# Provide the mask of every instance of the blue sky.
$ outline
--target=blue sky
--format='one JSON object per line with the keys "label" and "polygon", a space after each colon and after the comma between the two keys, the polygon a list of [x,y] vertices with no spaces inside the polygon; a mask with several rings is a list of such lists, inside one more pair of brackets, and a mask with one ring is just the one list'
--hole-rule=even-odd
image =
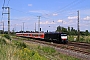
{"label": "blue sky", "polygon": [[[55,31],[57,26],[59,26],[59,25],[67,28],[68,26],[73,27],[76,29],[77,29],[77,12],[79,9],[80,15],[80,30],[82,31],[89,30],[90,32],[90,27],[89,29],[90,23],[90,0],[21,0],[23,1],[19,0],[5,0],[5,2],[4,6],[6,7],[9,6],[10,8],[10,29],[12,32],[13,27],[15,31],[20,31],[22,29],[23,23],[24,21],[24,27],[25,25],[24,30],[27,31],[25,30],[34,31],[35,29],[35,22],[36,24],[36,29],[38,32],[38,17],[36,16],[41,16],[40,19],[40,26],[42,29],[42,31],[46,31],[47,30],[51,31]],[[6,14],[3,15],[3,19],[2,16],[2,11],[4,12],[7,12],[7,9],[6,9],[3,11],[2,8],[4,1],[4,0],[1,0],[0,3],[0,21],[4,21],[5,26],[5,30],[9,30],[7,29],[8,25],[8,15]],[[0,29],[2,29],[2,23],[0,23]]]}

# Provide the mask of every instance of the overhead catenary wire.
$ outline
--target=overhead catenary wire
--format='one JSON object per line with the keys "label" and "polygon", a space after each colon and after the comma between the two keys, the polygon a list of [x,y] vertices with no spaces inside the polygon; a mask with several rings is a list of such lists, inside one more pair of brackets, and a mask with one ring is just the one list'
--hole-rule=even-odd
{"label": "overhead catenary wire", "polygon": [[5,5],[5,0],[4,0],[2,10],[1,22],[3,25],[3,35],[4,33],[4,21],[2,21],[3,19],[3,15],[4,9],[3,8]]}
{"label": "overhead catenary wire", "polygon": [[[62,9],[60,11],[56,11],[57,14],[59,15],[60,14],[65,11],[65,9],[69,8],[70,9],[74,8],[74,7],[76,7],[76,6],[74,6],[75,5],[81,4],[81,2],[83,2],[84,0],[83,1],[82,0],[75,3],[73,5],[67,7],[66,8]],[[61,20],[64,20],[65,18],[60,18]],[[74,6],[74,7],[70,8],[69,7]],[[58,12],[58,13],[57,12]],[[59,13],[60,12],[60,13]]]}
{"label": "overhead catenary wire", "polygon": [[5,0],[4,1],[3,6],[3,8],[5,4]]}
{"label": "overhead catenary wire", "polygon": [[[29,14],[31,13],[26,13],[25,11],[17,10],[19,9],[9,8],[11,9],[22,13]],[[37,16],[38,15],[30,14],[33,16]]]}
{"label": "overhead catenary wire", "polygon": [[[59,10],[55,11],[55,13],[60,12],[59,14],[65,11],[65,9],[68,9],[69,8],[69,9],[72,9],[74,7],[70,8],[72,5],[75,5],[78,4],[80,1],[78,1],[78,3],[77,3],[77,1],[75,0],[74,2],[76,3],[72,3],[70,6],[68,3],[67,6],[64,7],[61,10],[59,9]],[[23,13],[30,14],[36,17],[37,16],[37,14],[35,15],[36,14],[26,13],[25,11],[21,11],[13,8],[10,8],[14,10],[18,11]],[[41,17],[46,19],[52,19],[53,20],[53,18],[50,17],[48,17],[48,15],[46,15],[47,17],[44,16],[43,14]],[[62,19],[62,17],[60,19]],[[74,6],[75,7],[75,6]],[[18,20],[19,20],[19,19]]]}
{"label": "overhead catenary wire", "polygon": [[[1,22],[3,18],[4,7],[6,2],[5,0],[4,0],[2,8],[2,13]],[[8,2],[7,7],[9,4],[10,0],[8,0]]]}
{"label": "overhead catenary wire", "polygon": [[44,15],[47,16],[51,14],[52,15],[54,13],[58,14],[58,15],[64,12],[65,12],[65,10],[69,8],[70,9],[71,9],[71,6],[74,6],[74,7],[72,7],[73,9],[75,7],[75,5],[81,4],[81,2],[85,1],[83,0],[84,1],[81,0],[77,1],[75,0],[70,3],[59,9],[51,13],[50,13]]}
{"label": "overhead catenary wire", "polygon": [[[76,3],[77,5],[77,1],[75,0],[73,1],[60,9],[59,9],[54,12],[51,13],[56,13],[60,11],[63,12],[64,10],[65,9],[72,5],[72,4]],[[12,8],[9,9],[15,10],[20,12],[24,13],[26,12],[22,11]],[[51,19],[52,18],[48,18],[42,15],[42,17],[47,19]],[[31,15],[36,16],[38,15],[31,14]],[[8,4],[7,5],[9,4],[10,0],[8,0]],[[31,13],[27,13],[25,14],[29,14]],[[44,15],[49,16],[47,14]],[[5,2],[5,0],[4,0],[4,4]],[[49,13],[48,12],[48,14],[49,14]]]}
{"label": "overhead catenary wire", "polygon": [[[73,3],[74,5],[78,3],[79,2],[75,0],[65,6],[61,9],[56,10],[55,13],[60,12],[58,11],[62,11],[61,14],[64,10],[65,9],[66,9],[70,7],[70,5],[71,7]],[[20,12],[28,14],[30,14],[36,17],[37,15],[29,13],[27,13],[23,11],[12,8],[10,8],[10,9]],[[46,17],[43,15],[40,17],[47,19],[52,19],[50,17]],[[49,16],[47,14],[44,15]],[[7,1],[9,2],[10,0]],[[49,14],[49,13],[48,12],[48,14]]]}
{"label": "overhead catenary wire", "polygon": [[[11,9],[19,12],[26,13],[24,11],[18,10],[13,8],[9,8]],[[70,4],[75,2],[77,0],[74,0],[74,1],[64,7],[66,7],[70,5]],[[36,15],[32,14],[34,16],[38,16]],[[31,13],[27,13],[25,14],[29,14]],[[64,8],[63,6],[62,10]],[[46,13],[45,15],[47,15]],[[46,18],[45,16],[44,18]],[[49,14],[49,13],[48,12],[48,14]],[[42,14],[42,16],[43,16],[43,15]]]}
{"label": "overhead catenary wire", "polygon": [[[2,9],[2,13],[1,22],[3,18],[3,14],[4,10],[2,7],[3,11]],[[5,2],[5,0],[4,0],[3,5],[4,8]]]}
{"label": "overhead catenary wire", "polygon": [[[72,6],[72,4],[74,4],[75,5],[74,3],[75,3],[76,0],[74,0],[74,1],[64,7],[60,11],[62,11],[63,13],[64,9],[67,9],[68,7]],[[12,9],[23,13],[30,14],[23,11],[17,10],[17,9],[11,8]],[[52,19],[48,17],[43,16],[43,15],[41,17],[46,19]],[[59,11],[55,11],[55,12],[59,12]],[[33,16],[36,16],[36,15],[33,15]],[[71,4],[71,3],[73,3]],[[76,2],[77,3],[77,2]],[[53,19],[52,20],[53,20]]]}
{"label": "overhead catenary wire", "polygon": [[[60,9],[59,9],[54,12],[51,13],[56,13],[60,11],[61,11],[61,14],[64,10],[65,9],[66,9],[71,6],[72,6],[73,3],[75,6],[75,2],[77,5],[78,1],[75,0],[73,1]],[[37,15],[29,13],[27,13],[23,11],[12,8],[10,8],[10,9],[20,12],[28,14],[30,14],[36,17]],[[40,16],[43,18],[48,19],[52,19],[50,17],[46,17],[44,16],[48,16],[49,12],[48,14],[42,15]],[[60,14],[59,12],[58,14]],[[10,1],[11,0],[9,0],[9,1]]]}
{"label": "overhead catenary wire", "polygon": [[[77,7],[73,5],[75,5],[82,4],[80,3],[84,1],[85,0],[81,1],[83,0],[75,2],[77,0],[74,0],[72,4],[69,4],[64,7],[60,10],[58,10],[50,14],[57,13],[59,15],[60,14],[66,10],[67,8],[71,9],[75,7]],[[70,8],[68,8],[72,6],[74,6],[74,7]],[[64,17],[63,19],[65,19]],[[59,14],[59,12],[60,12],[60,13]],[[47,15],[48,15],[48,14],[47,13]],[[62,18],[61,17],[61,19],[62,19]]]}
{"label": "overhead catenary wire", "polygon": [[76,2],[76,0],[75,0],[70,3],[66,5],[60,9],[57,10],[52,13],[54,13],[62,10],[70,6]]}
{"label": "overhead catenary wire", "polygon": [[8,0],[7,7],[9,4],[10,0]]}
{"label": "overhead catenary wire", "polygon": [[83,1],[81,0],[77,1],[75,0],[73,1],[60,9],[59,9],[52,13],[58,13],[58,12],[62,13],[62,12],[66,10],[64,9],[70,8],[71,9],[71,5],[72,6],[74,6],[74,7],[72,7],[73,9],[75,6],[75,5],[77,5],[84,1],[84,0]]}
{"label": "overhead catenary wire", "polygon": [[[3,7],[2,6],[3,12],[2,10],[2,15],[1,22],[3,18],[3,14],[8,14],[8,35],[10,32],[10,8],[8,7],[4,7],[5,3],[5,0],[4,0]],[[4,9],[8,9],[8,13],[3,13],[4,11]],[[10,0],[8,1],[8,5],[9,3]],[[3,23],[4,23],[4,22],[3,21]],[[4,26],[4,25],[3,24],[3,26]],[[3,29],[3,31],[4,31],[4,30]]]}

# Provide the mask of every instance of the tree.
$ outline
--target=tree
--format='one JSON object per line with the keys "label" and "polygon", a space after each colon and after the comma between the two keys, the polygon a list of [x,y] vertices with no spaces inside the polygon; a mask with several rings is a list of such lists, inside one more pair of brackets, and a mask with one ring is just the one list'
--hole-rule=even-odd
{"label": "tree", "polygon": [[70,35],[71,35],[71,31],[69,26],[68,29],[68,30],[67,34]]}
{"label": "tree", "polygon": [[3,34],[3,30],[0,30],[0,34]]}
{"label": "tree", "polygon": [[68,27],[68,32],[70,32],[70,27]]}
{"label": "tree", "polygon": [[77,30],[73,29],[73,27],[71,27],[71,35],[77,35]]}
{"label": "tree", "polygon": [[71,32],[74,30],[72,26],[71,28]]}
{"label": "tree", "polygon": [[89,34],[88,30],[86,30],[85,33],[86,36],[90,35]]}
{"label": "tree", "polygon": [[61,32],[61,28],[63,27],[59,26],[58,26],[56,31],[59,32]]}
{"label": "tree", "polygon": [[67,28],[62,27],[62,32],[67,32]]}

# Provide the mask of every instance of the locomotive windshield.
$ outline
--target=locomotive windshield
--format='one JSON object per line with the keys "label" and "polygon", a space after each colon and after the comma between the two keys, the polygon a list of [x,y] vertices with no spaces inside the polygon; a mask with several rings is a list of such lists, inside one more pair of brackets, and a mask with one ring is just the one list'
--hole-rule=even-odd
{"label": "locomotive windshield", "polygon": [[67,38],[67,34],[61,34],[61,39],[62,39],[66,40]]}
{"label": "locomotive windshield", "polygon": [[61,34],[61,36],[67,36],[67,34]]}

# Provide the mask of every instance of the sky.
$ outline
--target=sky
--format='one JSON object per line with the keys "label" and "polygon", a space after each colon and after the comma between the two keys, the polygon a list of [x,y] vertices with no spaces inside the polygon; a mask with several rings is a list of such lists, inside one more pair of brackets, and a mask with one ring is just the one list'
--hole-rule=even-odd
{"label": "sky", "polygon": [[6,7],[10,7],[10,30],[11,32],[14,28],[14,31],[19,31],[23,30],[23,25],[24,27],[24,31],[35,31],[35,25],[36,27],[37,32],[38,30],[38,25],[39,17],[37,16],[40,16],[40,27],[42,30],[43,31],[47,31],[47,30],[51,31],[55,31],[57,28],[57,26],[61,26],[67,28],[69,27],[67,26],[72,27],[77,30],[77,22],[78,12],[76,11],[79,11],[79,19],[80,23],[79,21],[80,29],[82,31],[89,30],[90,32],[90,27],[89,29],[90,23],[90,0],[5,0],[5,2],[4,4],[4,0],[0,0],[0,30],[2,30],[3,29],[2,22],[4,22],[4,28],[6,32],[8,29],[8,14],[3,14],[2,16],[2,13],[6,13],[9,11],[6,9],[3,10],[2,8],[3,6]]}

